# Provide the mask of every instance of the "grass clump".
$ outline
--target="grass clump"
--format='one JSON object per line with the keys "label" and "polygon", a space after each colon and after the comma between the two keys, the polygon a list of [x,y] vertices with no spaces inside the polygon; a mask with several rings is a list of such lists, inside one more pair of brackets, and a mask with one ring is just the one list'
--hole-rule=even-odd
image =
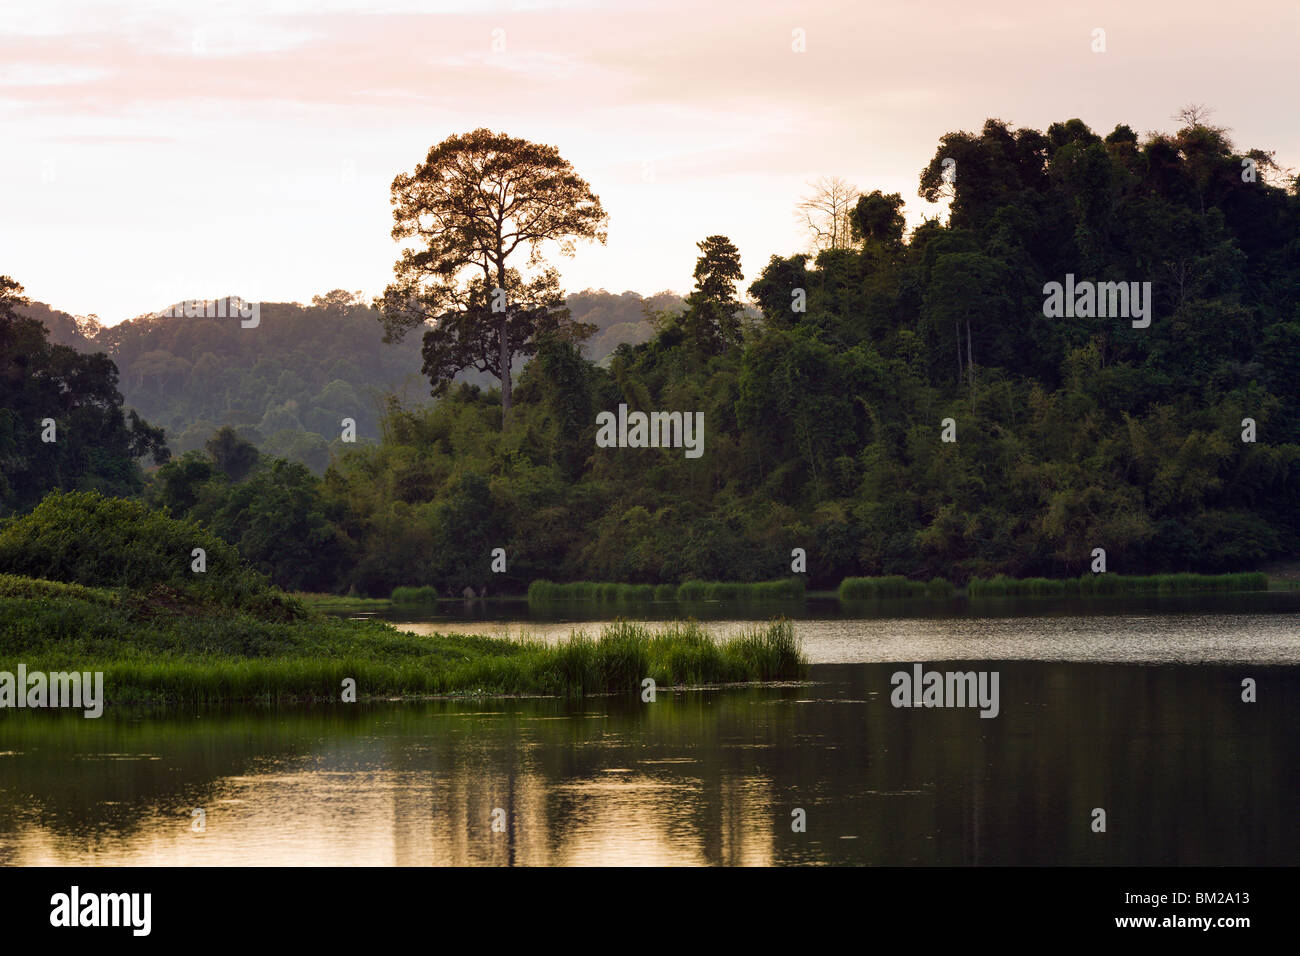
{"label": "grass clump", "polygon": [[1149,594],[1178,594],[1204,592],[1235,592],[1268,590],[1268,576],[1260,571],[1223,574],[1174,573],[1147,575],[1088,574],[1075,578],[1058,579],[1036,578],[1013,578],[1001,575],[989,579],[975,578],[968,583],[969,597],[1070,596],[1099,596]]}
{"label": "grass clump", "polygon": [[678,587],[676,597],[680,602],[707,601],[753,602],[803,600],[805,596],[805,583],[802,577],[763,582],[711,582],[692,580],[684,582]]}
{"label": "grass clump", "polygon": [[850,577],[842,581],[838,592],[841,600],[850,601],[873,600],[891,598],[950,598],[955,590],[949,581],[937,577],[928,582],[908,579],[902,576],[882,576],[878,577]]}
{"label": "grass clump", "polygon": [[429,604],[436,603],[439,597],[436,587],[426,585],[417,587],[401,586],[394,588],[390,598],[393,603],[408,604]]}
{"label": "grass clump", "polygon": [[581,582],[557,583],[545,580],[532,581],[528,590],[528,602],[538,605],[550,603],[579,602],[631,605],[674,600],[682,602],[713,600],[718,601],[749,602],[802,600],[806,591],[803,579],[792,579],[755,583],[745,582],[709,582],[692,580],[679,585],[626,584]]}
{"label": "grass clump", "polygon": [[339,610],[373,608],[387,608],[393,603],[391,598],[370,598],[362,597],[351,594],[345,595],[311,592],[294,592],[292,596],[309,608],[320,609],[334,609]]}
{"label": "grass clump", "polygon": [[695,622],[674,623],[657,630],[635,622],[619,621],[604,627],[597,639],[579,632],[563,643],[544,648],[548,663],[541,665],[553,673],[556,684],[575,694],[615,693],[639,689],[643,678],[653,678],[658,686],[690,685],[799,679],[806,675],[807,665],[790,621],[783,620],[755,627],[729,640],[717,640]]}

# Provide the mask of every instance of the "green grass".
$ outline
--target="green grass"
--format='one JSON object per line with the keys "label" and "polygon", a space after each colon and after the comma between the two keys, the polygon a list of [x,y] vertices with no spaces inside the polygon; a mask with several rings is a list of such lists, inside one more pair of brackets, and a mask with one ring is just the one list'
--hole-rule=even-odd
{"label": "green grass", "polygon": [[1038,596],[1098,596],[1132,594],[1177,594],[1199,592],[1231,592],[1267,590],[1269,586],[1267,575],[1259,572],[1209,575],[1188,573],[1177,573],[1136,576],[1112,574],[1086,574],[1078,578],[1055,579],[1039,578],[1020,579],[998,576],[990,579],[974,578],[968,584],[969,597]]}
{"label": "green grass", "polygon": [[427,604],[436,603],[439,596],[436,588],[429,586],[412,587],[400,586],[393,589],[390,600],[394,603],[411,604]]}
{"label": "green grass", "polygon": [[944,578],[935,578],[928,582],[910,579],[900,576],[850,577],[842,581],[838,593],[841,600],[848,601],[873,600],[887,598],[951,598],[954,592],[953,586]]}
{"label": "green grass", "polygon": [[121,600],[119,592],[112,589],[90,587],[74,584],[30,578],[8,574],[0,574],[0,598],[32,598],[71,599],[108,606],[117,606]]}
{"label": "green grass", "polygon": [[232,701],[339,700],[345,678],[355,679],[358,698],[447,694],[581,694],[638,692],[645,676],[662,685],[798,679],[807,671],[790,623],[783,621],[756,627],[740,637],[720,642],[694,622],[654,629],[622,621],[605,626],[597,638],[580,633],[559,644],[455,634],[420,636],[398,631],[380,622],[337,619],[307,609],[298,620],[269,620],[238,609],[209,607],[193,596],[167,590],[139,594],[123,589],[89,588],[5,575],[0,576],[0,669],[12,672],[21,661],[31,671],[103,671],[106,697],[111,704],[158,703],[200,704]]}
{"label": "green grass", "polygon": [[680,602],[709,601],[752,602],[802,600],[805,595],[803,579],[793,578],[766,582],[710,582],[691,580],[676,586],[667,584],[662,585],[579,582],[559,583],[543,580],[532,581],[528,590],[529,603],[540,605],[549,603],[578,602],[617,604],[633,604],[675,600]]}
{"label": "green grass", "polygon": [[292,596],[306,606],[311,608],[322,609],[388,608],[393,602],[390,598],[370,598],[348,595],[340,595],[312,592],[294,592]]}

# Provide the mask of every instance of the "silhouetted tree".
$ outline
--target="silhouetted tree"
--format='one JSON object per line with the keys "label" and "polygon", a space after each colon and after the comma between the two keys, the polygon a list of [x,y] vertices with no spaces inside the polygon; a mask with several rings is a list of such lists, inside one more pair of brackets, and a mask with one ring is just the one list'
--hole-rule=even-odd
{"label": "silhouetted tree", "polygon": [[417,247],[405,249],[395,266],[396,280],[376,303],[389,340],[398,339],[417,325],[434,324],[425,336],[424,361],[434,394],[444,393],[456,371],[470,367],[489,372],[501,380],[503,428],[510,418],[512,364],[516,355],[534,354],[539,334],[580,339],[590,329],[574,327],[563,308],[556,274],[552,268],[527,281],[510,264],[516,253],[526,249],[528,266],[539,266],[544,245],[554,243],[562,255],[571,255],[575,239],[605,241],[607,216],[598,197],[555,148],[480,129],[451,137],[434,147],[413,173],[398,175],[392,185],[394,240],[416,239]]}

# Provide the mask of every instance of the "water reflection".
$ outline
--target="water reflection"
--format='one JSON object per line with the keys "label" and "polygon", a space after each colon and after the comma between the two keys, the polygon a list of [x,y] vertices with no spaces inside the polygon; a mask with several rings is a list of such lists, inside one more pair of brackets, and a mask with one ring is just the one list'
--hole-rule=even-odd
{"label": "water reflection", "polygon": [[[957,616],[942,618],[888,617],[863,620],[847,618],[799,618],[792,622],[812,663],[839,663],[978,659],[1153,663],[1235,663],[1300,664],[1300,613],[1198,613],[1116,613],[1102,617],[1063,615],[1029,617]],[[458,632],[517,638],[523,636],[554,642],[566,639],[576,630],[596,635],[604,621],[566,621],[524,620],[475,622],[407,619],[394,621],[394,626],[419,634]],[[754,626],[753,620],[726,619],[709,621],[710,632],[729,637]]]}
{"label": "water reflection", "polygon": [[378,610],[363,606],[335,606],[330,612],[352,617],[374,617],[396,621],[500,623],[596,623],[617,616],[640,620],[663,621],[692,617],[702,621],[765,620],[777,615],[798,619],[820,620],[839,619],[1069,617],[1229,614],[1300,613],[1300,589],[1256,592],[1127,595],[1108,597],[1021,597],[933,600],[897,599],[844,602],[820,594],[797,602],[734,602],[564,603],[535,606],[520,597],[469,601],[451,600],[429,605],[392,605]]}
{"label": "water reflection", "polygon": [[[988,664],[1001,672],[1002,714],[984,721],[972,710],[901,710],[888,705],[890,664],[819,665],[810,686],[663,693],[652,706],[636,699],[447,701],[345,707],[206,711],[201,715],[108,716],[97,721],[47,713],[11,712],[0,719],[0,861],[6,864],[399,865],[684,864],[1294,864],[1300,861],[1300,836],[1287,823],[1300,807],[1300,758],[1290,734],[1300,710],[1300,675],[1288,668],[1027,662]],[[1259,703],[1240,702],[1242,676],[1259,681]],[[1089,830],[1092,808],[1107,809],[1108,833]],[[192,833],[190,810],[206,809],[206,832]],[[806,810],[807,833],[791,832],[794,809]],[[493,832],[493,811],[504,810],[505,832]]]}

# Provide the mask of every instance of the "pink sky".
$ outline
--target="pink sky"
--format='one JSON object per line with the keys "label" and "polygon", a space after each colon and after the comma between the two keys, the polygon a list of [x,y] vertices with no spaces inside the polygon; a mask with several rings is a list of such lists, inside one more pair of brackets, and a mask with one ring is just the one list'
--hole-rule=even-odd
{"label": "pink sky", "polygon": [[[609,242],[557,261],[566,289],[688,290],[699,238],[727,234],[740,248],[748,282],[772,255],[800,252],[805,242],[792,212],[808,180],[838,174],[861,188],[903,193],[910,224],[943,211],[916,196],[918,176],[945,131],[978,128],[988,115],[1035,128],[1077,116],[1103,134],[1122,121],[1141,132],[1175,127],[1170,115],[1189,101],[1209,104],[1240,146],[1273,149],[1283,166],[1300,166],[1300,124],[1295,123],[1294,82],[1300,8],[1293,0],[1264,0],[1248,5],[1196,2],[753,2],[502,3],[434,0],[228,0],[224,3],[4,0],[0,20],[0,271],[23,283],[31,297],[111,324],[181,299],[236,294],[253,301],[302,301],[335,287],[378,294],[392,276],[389,183],[448,135],[482,126],[555,145],[591,184],[610,213]],[[1090,50],[1096,27],[1106,30],[1106,53]],[[806,53],[791,50],[795,29],[806,31]]]}

